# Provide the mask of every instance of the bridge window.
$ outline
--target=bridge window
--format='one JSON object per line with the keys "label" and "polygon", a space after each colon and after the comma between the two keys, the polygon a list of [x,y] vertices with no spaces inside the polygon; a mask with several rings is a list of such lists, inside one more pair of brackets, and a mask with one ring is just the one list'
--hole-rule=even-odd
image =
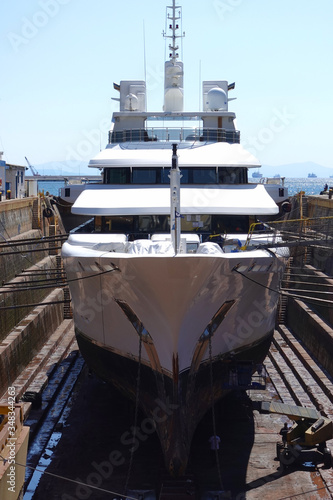
{"label": "bridge window", "polygon": [[221,184],[240,184],[247,183],[247,169],[245,168],[220,167],[218,170],[218,176],[220,185]]}
{"label": "bridge window", "polygon": [[137,167],[134,167],[132,171],[132,184],[161,184],[161,176],[162,168]]}
{"label": "bridge window", "polygon": [[181,168],[181,175],[182,173],[181,182],[183,184],[217,184],[216,168],[212,167],[213,168],[200,168],[190,167],[188,168]]}
{"label": "bridge window", "polygon": [[[197,185],[218,184],[242,184],[247,183],[247,168],[219,167],[184,167],[179,169],[181,170],[181,184],[193,184]],[[169,184],[170,180],[169,175],[171,166],[162,168],[160,167],[124,167],[106,168],[104,171],[104,184]]]}
{"label": "bridge window", "polygon": [[231,234],[236,233],[247,233],[249,226],[249,216],[245,215],[218,215],[213,217],[213,230],[215,234],[220,234],[227,233]]}
{"label": "bridge window", "polygon": [[118,167],[114,168],[106,168],[104,171],[104,184],[129,184],[130,182],[130,168],[128,167],[120,168],[122,167]]}

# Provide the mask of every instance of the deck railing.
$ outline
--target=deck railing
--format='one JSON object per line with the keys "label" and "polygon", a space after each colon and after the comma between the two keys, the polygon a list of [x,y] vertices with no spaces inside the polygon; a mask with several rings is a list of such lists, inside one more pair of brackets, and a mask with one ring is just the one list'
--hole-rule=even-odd
{"label": "deck railing", "polygon": [[136,142],[150,142],[154,141],[169,142],[181,142],[185,141],[192,142],[198,141],[203,142],[217,142],[240,143],[240,132],[238,131],[219,128],[174,128],[152,127],[154,128],[140,129],[127,129],[109,132],[109,143]]}

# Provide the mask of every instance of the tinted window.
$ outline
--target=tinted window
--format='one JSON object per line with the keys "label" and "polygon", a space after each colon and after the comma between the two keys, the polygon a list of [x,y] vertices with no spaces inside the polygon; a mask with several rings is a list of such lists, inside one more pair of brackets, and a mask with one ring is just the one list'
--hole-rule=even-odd
{"label": "tinted window", "polygon": [[182,184],[217,184],[216,171],[215,167],[209,168],[198,168],[190,167],[188,168],[182,168],[181,171],[182,176],[181,181]]}
{"label": "tinted window", "polygon": [[245,215],[220,215],[218,216],[214,216],[214,220],[213,227],[214,233],[218,234],[229,233],[247,233],[249,228],[249,216]]}
{"label": "tinted window", "polygon": [[240,184],[245,183],[247,182],[246,169],[242,168],[219,168],[219,183],[226,184]]}
{"label": "tinted window", "polygon": [[216,184],[217,180],[216,179],[216,169],[214,168],[193,168],[193,183],[196,184]]}
{"label": "tinted window", "polygon": [[138,168],[139,167],[134,167],[132,171],[132,183],[135,184],[153,184],[160,183],[161,181],[161,168],[148,168],[144,167]]}
{"label": "tinted window", "polygon": [[126,167],[127,168],[121,168],[116,167],[118,168],[109,168],[105,169],[105,178],[104,183],[107,184],[128,184],[130,181],[130,168]]}

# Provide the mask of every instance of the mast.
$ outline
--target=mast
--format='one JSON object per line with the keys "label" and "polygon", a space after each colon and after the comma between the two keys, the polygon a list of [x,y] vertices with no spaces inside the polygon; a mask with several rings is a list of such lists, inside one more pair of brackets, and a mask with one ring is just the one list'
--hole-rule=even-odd
{"label": "mast", "polygon": [[165,62],[165,82],[164,103],[163,110],[167,112],[179,112],[183,111],[183,65],[182,61],[178,60],[179,55],[178,52],[179,47],[177,44],[177,38],[182,38],[186,35],[180,31],[182,18],[181,7],[176,6],[176,0],[173,0],[173,5],[167,7],[166,28],[169,34],[165,31],[162,36],[171,40],[169,47],[169,60]]}
{"label": "mast", "polygon": [[173,151],[172,160],[172,166],[170,172],[170,194],[171,198],[170,207],[170,220],[171,240],[174,248],[175,254],[179,253],[180,247],[181,234],[180,195],[180,180],[181,176],[178,164],[177,148],[177,144],[172,144]]}

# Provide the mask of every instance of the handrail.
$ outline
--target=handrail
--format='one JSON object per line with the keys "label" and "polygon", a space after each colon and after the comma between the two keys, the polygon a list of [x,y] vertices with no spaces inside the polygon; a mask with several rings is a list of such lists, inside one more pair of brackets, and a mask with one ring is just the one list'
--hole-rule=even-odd
{"label": "handrail", "polygon": [[[307,218],[293,219],[263,222],[261,221],[251,224],[248,233],[247,238],[241,250],[247,250],[251,240],[254,237],[260,238],[260,235],[267,235],[268,232],[273,232],[275,237],[277,237],[285,242],[286,246],[288,246],[288,241],[297,239],[301,241],[306,239],[306,234],[314,240],[314,233],[318,234],[317,240],[320,239],[333,239],[333,216],[325,216],[327,217]],[[255,233],[256,228],[262,226],[266,227],[261,232]],[[283,238],[288,236],[288,240]]]}
{"label": "handrail", "polygon": [[181,142],[185,141],[190,142],[194,142],[198,141],[203,142],[217,142],[240,143],[240,132],[236,130],[217,128],[198,127],[198,128],[177,127],[173,128],[167,127],[150,127],[152,128],[136,129],[130,129],[114,130],[109,132],[109,143],[134,142],[152,142],[156,141],[173,142]]}

